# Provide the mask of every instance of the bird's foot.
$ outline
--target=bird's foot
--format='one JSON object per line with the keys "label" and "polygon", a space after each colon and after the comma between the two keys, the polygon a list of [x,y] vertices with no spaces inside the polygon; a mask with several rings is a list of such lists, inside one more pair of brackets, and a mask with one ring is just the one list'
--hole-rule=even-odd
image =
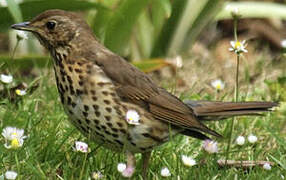
{"label": "bird's foot", "polygon": [[126,177],[130,177],[134,174],[135,170],[136,160],[134,154],[128,151],[126,153],[127,161],[127,165],[126,169],[122,172],[122,176]]}

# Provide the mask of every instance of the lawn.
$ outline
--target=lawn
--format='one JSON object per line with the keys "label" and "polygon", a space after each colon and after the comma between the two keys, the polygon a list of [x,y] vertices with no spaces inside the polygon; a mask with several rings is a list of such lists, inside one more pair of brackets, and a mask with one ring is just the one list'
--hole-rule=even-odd
{"label": "lawn", "polygon": [[[20,70],[14,69],[14,82],[6,86],[21,82],[30,83],[37,78],[38,88],[31,94],[17,97],[17,101],[10,102],[7,97],[2,99],[0,108],[1,129],[10,126],[24,129],[27,137],[24,141],[23,146],[16,149],[8,149],[4,147],[5,139],[1,137],[0,153],[1,165],[0,163],[1,172],[12,170],[18,173],[17,179],[87,179],[92,176],[92,172],[101,172],[105,179],[124,179],[117,170],[117,163],[126,162],[123,154],[115,153],[89,141],[78,132],[69,122],[60,103],[55,82],[52,68],[40,68],[34,67],[33,71],[28,76],[21,76]],[[171,176],[164,179],[283,179],[282,175],[286,175],[285,115],[286,111],[285,103],[281,102],[281,106],[272,112],[266,113],[262,116],[248,116],[238,117],[235,121],[233,136],[229,159],[234,160],[269,161],[274,163],[270,171],[258,166],[252,168],[230,167],[221,167],[217,164],[217,160],[224,159],[228,138],[216,139],[219,149],[218,153],[208,154],[202,148],[202,141],[179,135],[153,151],[151,161],[148,179],[162,179],[160,172],[163,167],[167,167],[171,171]],[[186,81],[188,85],[177,88],[176,93],[182,100],[196,99],[232,101],[234,82],[230,79],[235,76],[231,72],[233,67],[226,68],[222,71],[217,70],[217,63],[213,61],[208,61],[207,66],[203,60],[199,62],[193,60],[199,56],[186,60],[183,69],[178,69],[177,79]],[[282,99],[279,95],[285,93],[283,83],[275,79],[283,79],[284,65],[274,66],[265,63],[259,67],[265,69],[253,83],[247,82],[248,76],[241,77],[241,84],[240,99],[245,100],[262,100],[275,101]],[[208,123],[208,126],[224,135],[224,137],[228,137],[229,127],[229,120]],[[225,78],[226,88],[217,94],[215,90],[210,86],[210,82],[217,77],[226,77],[228,73],[230,77]],[[235,138],[240,135],[246,137],[251,134],[257,135],[258,141],[251,145],[247,140],[243,146],[236,145]],[[83,141],[89,144],[89,153],[76,152],[74,146],[75,141]],[[174,89],[175,77],[161,79],[158,83],[170,90]],[[197,164],[191,167],[185,166],[181,159],[182,155],[187,155],[195,159]],[[141,157],[138,153],[136,172],[132,179],[139,179],[141,170]],[[249,67],[248,71],[253,72],[264,59],[257,59]],[[211,71],[210,76],[203,76],[204,71]],[[245,74],[245,69],[242,64],[241,74]]]}

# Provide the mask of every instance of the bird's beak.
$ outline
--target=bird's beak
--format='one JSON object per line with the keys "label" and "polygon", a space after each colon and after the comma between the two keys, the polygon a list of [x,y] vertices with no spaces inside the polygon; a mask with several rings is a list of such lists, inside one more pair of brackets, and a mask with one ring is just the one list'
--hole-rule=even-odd
{"label": "bird's beak", "polygon": [[30,22],[21,22],[23,23],[14,24],[10,27],[17,30],[29,31],[33,31],[34,29],[31,25],[30,27]]}

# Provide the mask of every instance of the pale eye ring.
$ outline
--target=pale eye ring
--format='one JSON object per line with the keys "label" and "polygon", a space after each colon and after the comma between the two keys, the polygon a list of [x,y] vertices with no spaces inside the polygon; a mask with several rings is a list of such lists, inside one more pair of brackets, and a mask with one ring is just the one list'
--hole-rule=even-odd
{"label": "pale eye ring", "polygon": [[52,30],[55,28],[56,24],[56,22],[52,21],[48,21],[46,24],[47,29]]}

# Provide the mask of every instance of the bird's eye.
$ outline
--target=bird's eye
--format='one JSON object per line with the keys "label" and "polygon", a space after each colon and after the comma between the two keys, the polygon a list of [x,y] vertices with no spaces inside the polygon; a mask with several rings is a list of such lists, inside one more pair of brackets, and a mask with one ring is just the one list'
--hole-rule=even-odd
{"label": "bird's eye", "polygon": [[56,23],[52,21],[48,21],[46,24],[46,26],[49,30],[53,30],[55,28],[56,24]]}

